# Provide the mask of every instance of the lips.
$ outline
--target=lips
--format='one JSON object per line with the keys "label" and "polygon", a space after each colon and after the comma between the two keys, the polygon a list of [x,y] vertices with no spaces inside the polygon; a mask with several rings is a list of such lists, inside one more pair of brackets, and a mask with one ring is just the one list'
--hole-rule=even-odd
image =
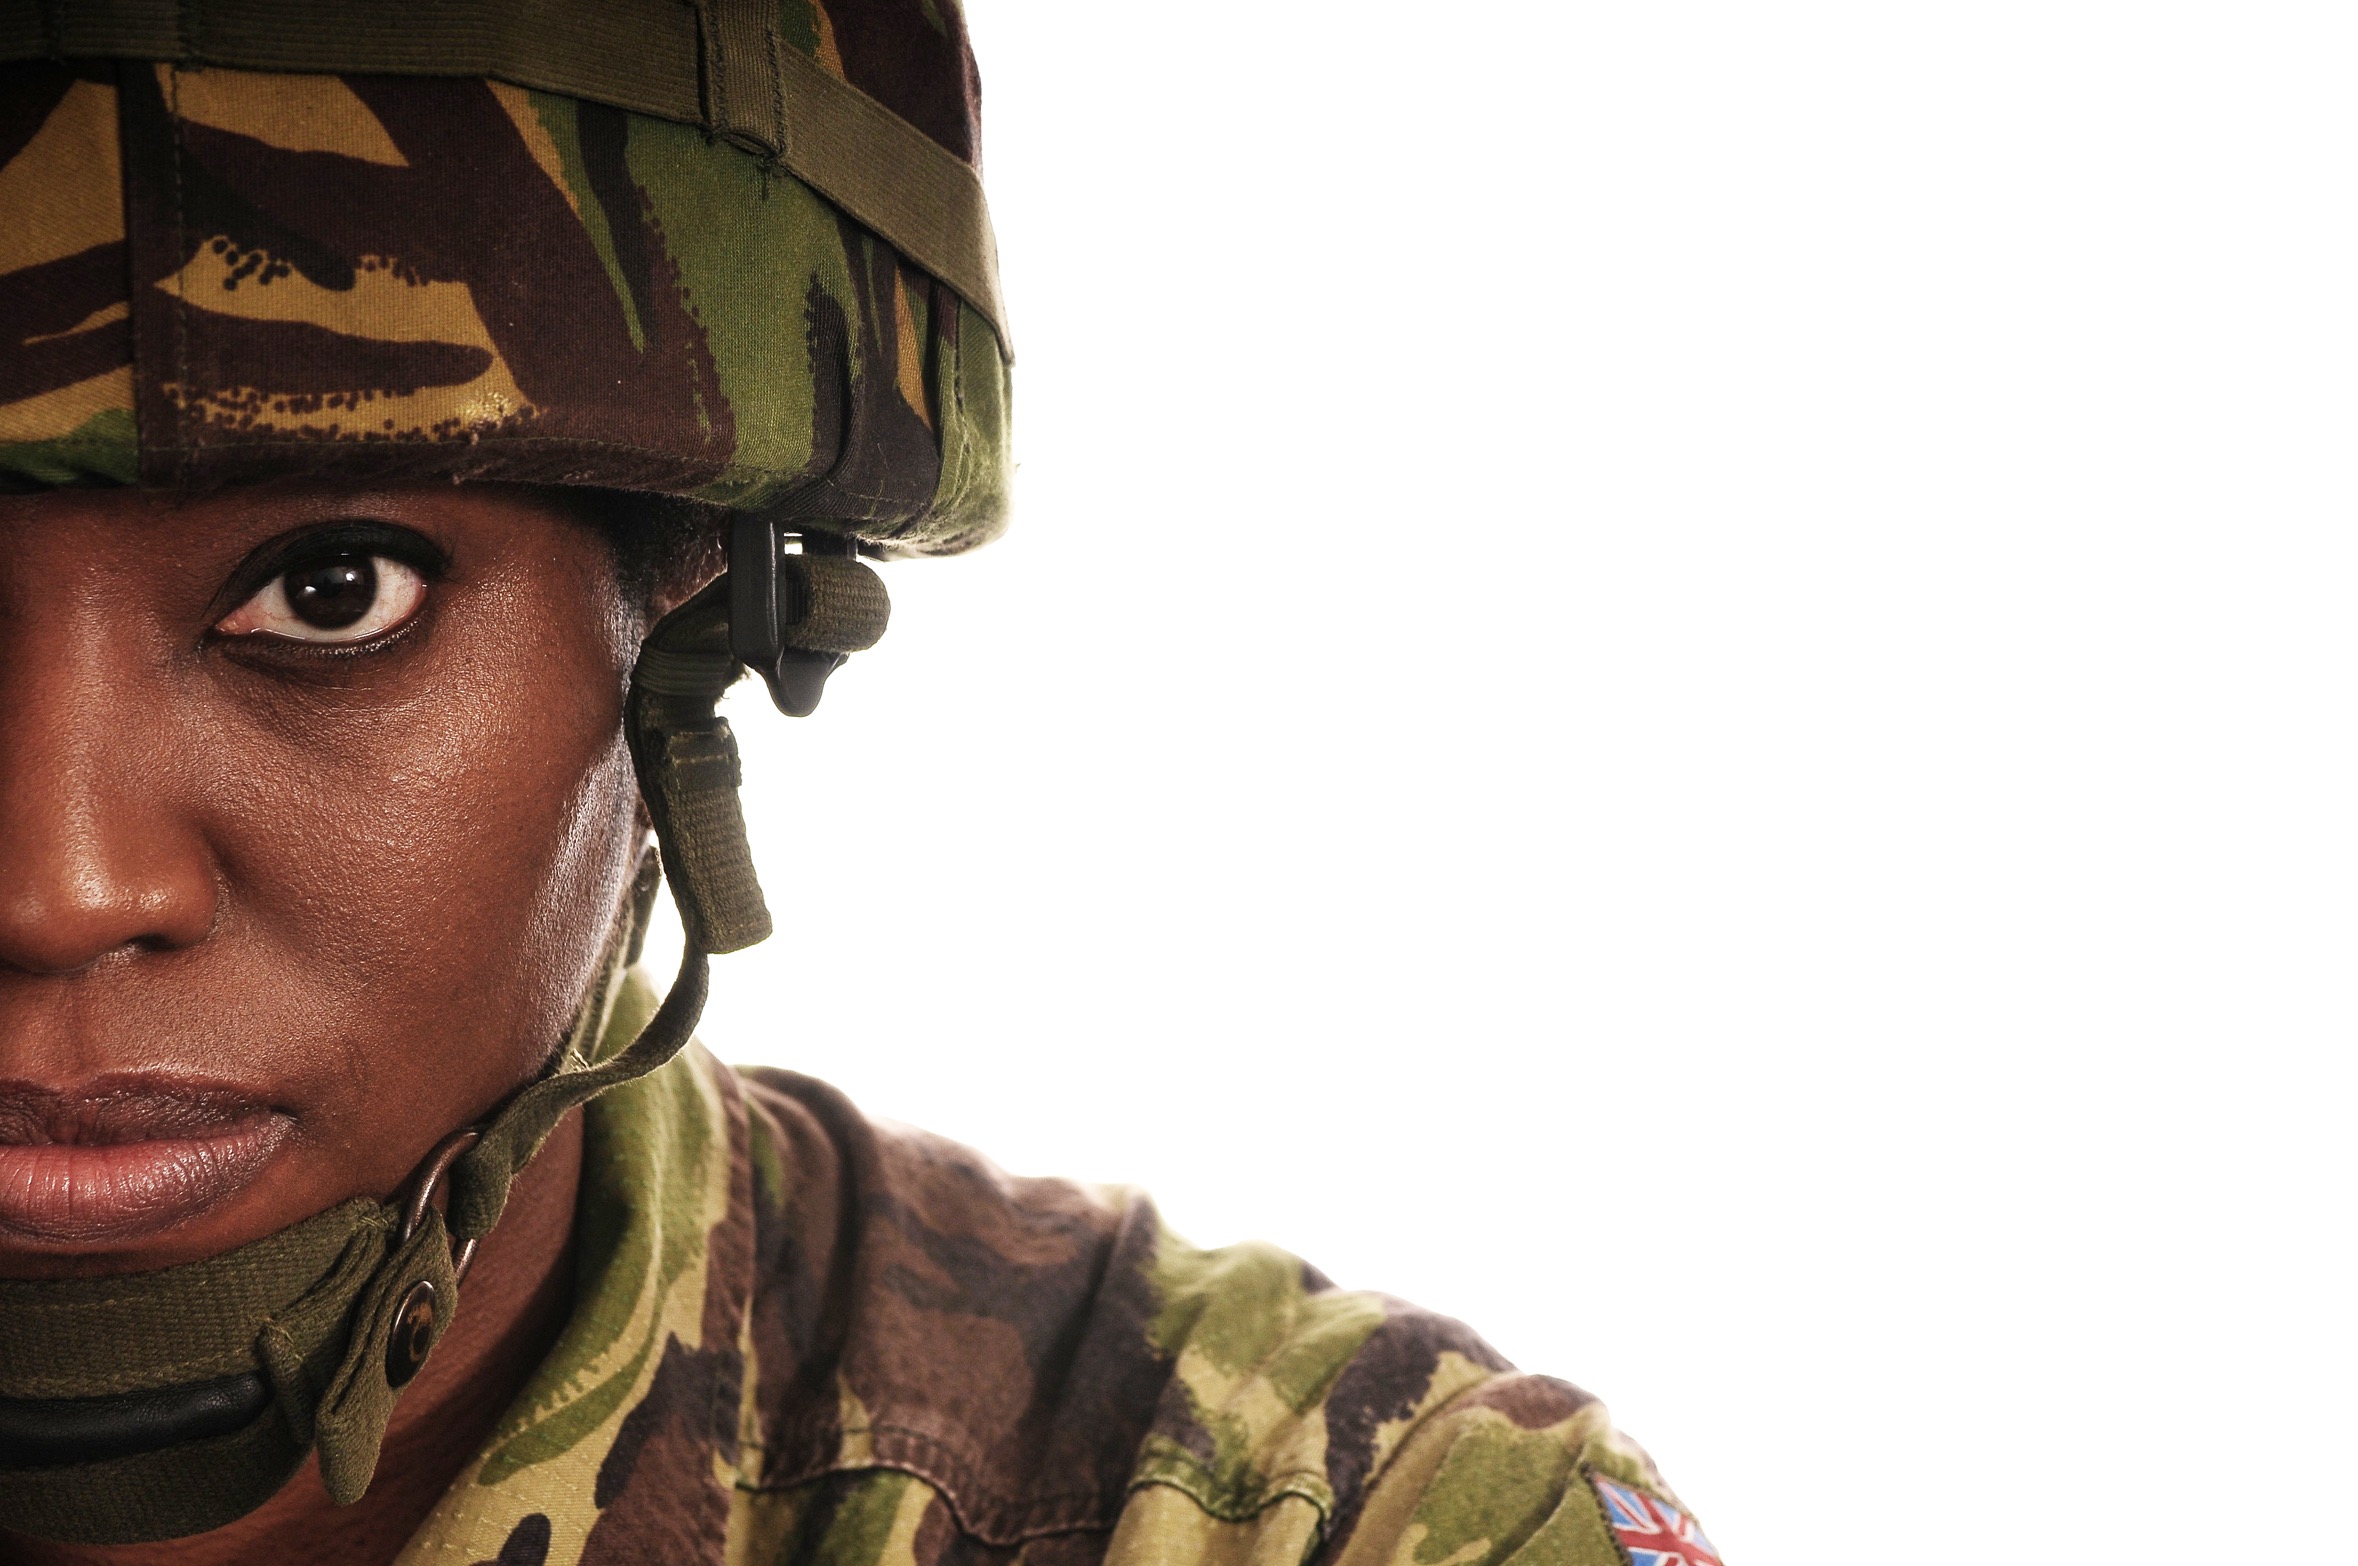
{"label": "lips", "polygon": [[140,1239],[225,1201],[254,1181],[291,1128],[291,1120],[248,1095],[212,1084],[142,1077],[103,1079],[71,1092],[0,1082],[0,1235],[43,1246],[76,1247]]}

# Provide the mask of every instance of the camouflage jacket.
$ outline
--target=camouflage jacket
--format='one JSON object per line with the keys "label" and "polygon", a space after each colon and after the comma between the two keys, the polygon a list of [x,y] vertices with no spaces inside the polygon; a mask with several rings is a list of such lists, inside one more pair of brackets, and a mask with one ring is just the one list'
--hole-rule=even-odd
{"label": "camouflage jacket", "polygon": [[1378,1295],[1338,1291],[1298,1260],[1261,1245],[1199,1251],[1165,1231],[1142,1196],[1004,1175],[973,1153],[920,1132],[874,1125],[823,1083],[775,1070],[732,1071],[695,1048],[654,1076],[605,1096],[587,1111],[576,1306],[556,1345],[508,1414],[399,1558],[403,1564],[741,1563],[822,1566],[1295,1566],[1313,1557],[1342,1566],[1717,1566],[1717,1558],[1641,1452],[1614,1433],[1597,1401],[1563,1382],[1517,1373],[1464,1326]]}

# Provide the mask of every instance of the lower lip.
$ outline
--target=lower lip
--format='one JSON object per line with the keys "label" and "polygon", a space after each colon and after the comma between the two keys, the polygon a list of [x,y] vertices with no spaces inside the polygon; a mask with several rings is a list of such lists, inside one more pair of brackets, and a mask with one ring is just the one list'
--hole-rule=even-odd
{"label": "lower lip", "polygon": [[0,1145],[0,1234],[37,1244],[70,1246],[120,1242],[146,1237],[216,1205],[250,1185],[278,1146],[291,1123],[279,1116],[264,1116],[209,1135],[111,1143]]}

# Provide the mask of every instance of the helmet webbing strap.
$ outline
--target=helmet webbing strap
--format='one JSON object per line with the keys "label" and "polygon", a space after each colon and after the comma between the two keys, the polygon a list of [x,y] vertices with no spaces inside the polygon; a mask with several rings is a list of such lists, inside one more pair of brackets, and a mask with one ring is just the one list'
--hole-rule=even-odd
{"label": "helmet webbing strap", "polygon": [[655,1015],[633,1043],[606,1061],[558,1071],[516,1094],[451,1168],[449,1229],[459,1242],[480,1239],[496,1224],[511,1184],[566,1112],[602,1092],[655,1070],[684,1047],[701,1013],[709,983],[708,956],[741,950],[768,938],[774,926],[753,864],[741,806],[742,767],[734,733],[716,706],[747,665],[761,673],[780,709],[799,717],[815,709],[825,677],[850,653],[872,646],[886,629],[890,605],[880,578],[851,554],[850,540],[804,533],[801,555],[783,554],[785,535],[774,519],[741,515],[732,522],[728,570],[657,623],[641,645],[625,706],[625,737],[685,933],[681,970]]}
{"label": "helmet webbing strap", "polygon": [[1003,345],[1009,342],[995,245],[980,175],[963,158],[781,37],[777,7],[752,0],[441,0],[432,5],[385,5],[382,0],[305,0],[296,26],[284,0],[72,0],[0,0],[0,61],[70,58],[115,58],[275,72],[486,77],[690,125],[781,165],[963,297],[988,321]]}
{"label": "helmet webbing strap", "polygon": [[625,736],[686,936],[679,972],[654,1017],[633,1043],[605,1061],[567,1066],[520,1091],[451,1168],[449,1228],[459,1240],[480,1239],[497,1223],[513,1180],[566,1113],[600,1093],[659,1068],[685,1045],[705,1004],[709,981],[708,955],[744,949],[766,938],[773,928],[747,844],[739,793],[742,771],[734,735],[715,707],[741,670],[730,650],[726,577],[660,621],[641,646],[626,707]]}

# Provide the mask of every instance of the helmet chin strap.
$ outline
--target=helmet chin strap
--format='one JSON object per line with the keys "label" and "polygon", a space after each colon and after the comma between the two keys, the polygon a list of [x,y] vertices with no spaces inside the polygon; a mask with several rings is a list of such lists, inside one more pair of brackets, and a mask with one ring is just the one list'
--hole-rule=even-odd
{"label": "helmet chin strap", "polygon": [[[653,1071],[687,1043],[706,995],[707,954],[691,945],[664,1003],[628,1046],[601,1062],[587,1059],[618,990],[627,942],[616,939],[554,1070],[510,1099],[492,1118],[437,1147],[399,1203],[359,1197],[213,1258],[136,1276],[0,1282],[0,1527],[65,1542],[115,1545],[203,1533],[249,1513],[278,1491],[313,1450],[330,1498],[347,1505],[366,1492],[397,1400],[453,1320],[464,1265],[503,1205],[515,1175],[565,1111],[612,1086]],[[437,1183],[450,1193],[449,1219],[430,1200]],[[471,1169],[469,1157],[489,1144],[495,1157]]]}
{"label": "helmet chin strap", "polygon": [[[730,548],[737,581],[725,575],[658,623],[641,647],[625,711],[626,740],[686,935],[680,970],[655,1014],[624,1049],[592,1059],[626,963],[636,957],[657,883],[649,865],[554,1068],[430,1154],[402,1203],[360,1197],[222,1255],[157,1272],[108,1278],[0,1282],[0,1528],[76,1544],[131,1543],[203,1533],[247,1514],[275,1494],[314,1449],[329,1496],[347,1505],[367,1491],[396,1402],[453,1320],[463,1267],[500,1218],[514,1181],[566,1113],[611,1088],[654,1072],[687,1045],[706,1000],[710,957],[764,940],[772,926],[745,839],[736,740],[715,706],[750,660],[782,707],[799,715],[814,706],[827,671],[881,634],[888,607],[872,571],[840,553],[784,556],[777,524],[740,518]],[[752,590],[769,609],[732,635],[731,602]],[[447,1191],[447,1216],[430,1201],[437,1184]]]}

